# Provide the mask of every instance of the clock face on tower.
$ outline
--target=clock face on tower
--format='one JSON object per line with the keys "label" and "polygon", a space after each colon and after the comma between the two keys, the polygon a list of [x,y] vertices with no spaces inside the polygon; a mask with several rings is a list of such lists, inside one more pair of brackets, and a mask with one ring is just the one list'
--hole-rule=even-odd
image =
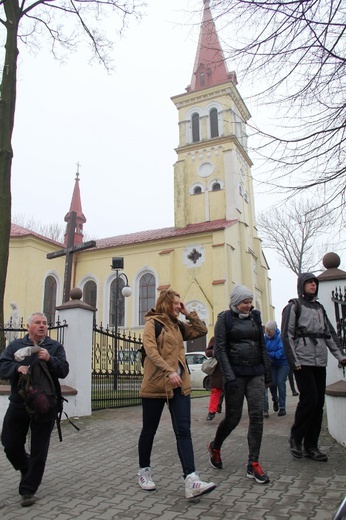
{"label": "clock face on tower", "polygon": [[199,166],[197,170],[198,175],[202,178],[206,178],[210,176],[213,172],[214,171],[214,167],[213,163],[208,161],[209,162],[204,162],[201,164]]}

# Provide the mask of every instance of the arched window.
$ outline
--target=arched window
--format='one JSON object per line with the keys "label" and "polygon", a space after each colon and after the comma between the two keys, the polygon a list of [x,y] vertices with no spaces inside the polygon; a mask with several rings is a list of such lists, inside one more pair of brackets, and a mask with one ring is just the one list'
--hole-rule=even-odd
{"label": "arched window", "polygon": [[155,306],[155,292],[156,290],[155,279],[153,275],[149,273],[147,273],[140,278],[139,283],[139,325],[143,325],[145,322],[144,317],[147,311]]}
{"label": "arched window", "polygon": [[199,119],[199,115],[198,113],[194,113],[192,116],[192,141],[195,142],[201,141],[200,140],[200,136]]}
{"label": "arched window", "polygon": [[220,136],[219,135],[218,122],[218,113],[216,108],[214,108],[210,110],[210,115],[209,113],[210,119],[210,134],[211,138]]}
{"label": "arched window", "polygon": [[[124,326],[125,314],[125,298],[122,294],[122,289],[124,288],[125,284],[124,280],[120,277],[113,279],[110,288],[109,316],[109,327],[119,327]],[[117,315],[117,320],[115,319]]]}
{"label": "arched window", "polygon": [[56,306],[57,284],[56,279],[52,276],[48,276],[45,281],[44,293],[44,297],[43,312],[47,318],[48,324],[55,324],[55,310]]}
{"label": "arched window", "polygon": [[90,280],[85,283],[85,284],[83,288],[83,301],[93,307],[96,308],[97,300],[97,289],[96,284],[94,281]]}
{"label": "arched window", "polygon": [[194,194],[198,194],[202,193],[202,188],[200,186],[196,186],[194,189]]}
{"label": "arched window", "polygon": [[219,182],[215,182],[212,187],[212,191],[219,191],[221,188],[221,186]]}

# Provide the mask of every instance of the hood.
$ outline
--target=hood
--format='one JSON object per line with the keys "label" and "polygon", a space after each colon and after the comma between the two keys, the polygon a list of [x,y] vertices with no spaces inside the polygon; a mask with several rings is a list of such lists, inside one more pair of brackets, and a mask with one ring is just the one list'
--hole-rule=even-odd
{"label": "hood", "polygon": [[158,321],[164,325],[166,324],[166,325],[170,322],[178,322],[178,320],[175,316],[167,314],[168,313],[159,313],[153,308],[147,312],[144,317],[145,321],[147,321],[153,318]]}
{"label": "hood", "polygon": [[312,273],[302,273],[298,276],[297,285],[297,289],[298,297],[301,298],[305,298],[304,289],[304,285],[307,281],[312,279],[316,282],[317,286],[317,291],[316,289],[315,297],[317,298],[318,294],[319,282],[318,278]]}

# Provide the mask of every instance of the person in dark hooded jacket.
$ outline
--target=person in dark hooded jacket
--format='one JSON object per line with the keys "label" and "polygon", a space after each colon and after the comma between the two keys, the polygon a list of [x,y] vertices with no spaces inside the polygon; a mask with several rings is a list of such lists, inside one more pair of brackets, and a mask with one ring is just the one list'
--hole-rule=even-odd
{"label": "person in dark hooded jacket", "polygon": [[326,384],[326,371],[328,351],[342,364],[346,365],[346,359],[333,337],[335,333],[323,307],[317,300],[319,280],[313,273],[303,273],[299,275],[297,285],[298,299],[290,301],[283,311],[282,316],[281,335],[287,359],[290,366],[294,371],[299,394],[299,400],[296,410],[294,423],[291,428],[290,443],[290,453],[296,458],[308,457],[316,461],[327,461],[328,457],[318,449],[318,442],[322,424],[324,400]]}
{"label": "person in dark hooded jacket", "polygon": [[[245,286],[236,283],[231,295],[230,310],[219,313],[215,326],[215,353],[223,375],[225,402],[225,418],[220,422],[214,438],[208,446],[210,464],[216,469],[223,469],[220,451],[223,443],[240,422],[245,398],[246,398],[249,418],[248,439],[249,452],[248,456],[247,477],[254,479],[257,483],[264,484],[269,483],[269,478],[258,463],[263,431],[263,420],[265,393],[265,386],[269,386],[272,381],[270,362],[264,339],[260,314],[252,307],[253,295],[252,291]],[[226,313],[231,313],[232,327],[228,327]]]}

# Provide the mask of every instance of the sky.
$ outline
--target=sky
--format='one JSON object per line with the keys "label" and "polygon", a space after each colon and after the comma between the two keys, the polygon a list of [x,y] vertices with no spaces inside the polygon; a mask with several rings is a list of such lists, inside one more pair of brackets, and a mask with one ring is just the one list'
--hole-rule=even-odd
{"label": "sky", "polygon": [[[100,65],[89,63],[89,54],[83,48],[69,55],[66,63],[56,62],[42,41],[42,47],[35,55],[21,46],[18,65],[18,92],[13,140],[14,156],[12,174],[12,214],[48,224],[64,224],[63,218],[69,209],[77,168],[79,169],[82,205],[87,221],[83,229],[88,239],[112,236],[174,225],[173,165],[176,159],[175,148],[178,144],[178,112],[170,98],[185,92],[185,87],[190,83],[197,46],[201,16],[202,1],[192,0],[147,0],[148,6],[144,19],[139,23],[132,19],[123,39],[116,42],[112,54],[114,68],[110,74]],[[266,250],[266,254],[270,267],[269,275],[272,280],[272,301],[276,309],[275,319],[280,323],[282,309],[290,297],[296,296],[296,276],[281,265],[272,251]],[[253,107],[247,100],[246,94],[251,92],[250,86],[239,83],[238,88],[255,120],[264,117],[259,107]],[[265,196],[263,185],[255,196],[256,209],[262,210],[272,204],[274,195]],[[230,63],[229,70],[237,70],[237,63]],[[256,179],[256,163],[252,173]]]}

